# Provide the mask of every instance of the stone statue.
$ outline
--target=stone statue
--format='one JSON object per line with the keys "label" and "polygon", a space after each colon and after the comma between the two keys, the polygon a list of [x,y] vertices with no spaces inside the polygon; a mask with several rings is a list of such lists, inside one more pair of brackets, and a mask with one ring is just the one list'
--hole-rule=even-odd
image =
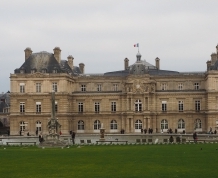
{"label": "stone statue", "polygon": [[55,115],[55,93],[56,92],[52,91],[52,107],[51,118],[48,123],[48,126],[49,134],[56,134],[60,133],[58,132],[61,127],[61,125],[59,124],[57,119]]}
{"label": "stone statue", "polygon": [[49,134],[45,136],[45,140],[38,145],[41,147],[61,147],[66,146],[67,143],[66,143],[60,139],[60,135],[59,133],[61,126],[59,123],[57,117],[56,119],[55,108],[55,93],[56,92],[52,91],[52,98],[51,96],[52,101],[51,116],[50,120],[49,120],[47,125],[49,133]]}

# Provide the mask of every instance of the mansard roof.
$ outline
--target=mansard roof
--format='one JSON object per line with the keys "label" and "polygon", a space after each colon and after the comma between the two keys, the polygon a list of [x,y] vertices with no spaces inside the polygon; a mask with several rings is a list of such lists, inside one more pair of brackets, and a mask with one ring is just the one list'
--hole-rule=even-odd
{"label": "mansard roof", "polygon": [[6,92],[8,93],[0,94],[0,112],[3,112],[3,110],[5,107],[9,107],[10,101],[10,92]]}
{"label": "mansard roof", "polygon": [[79,68],[79,67],[74,66],[72,70],[67,61],[65,60],[61,60],[60,63],[55,59],[54,54],[44,51],[40,52],[31,54],[29,58],[27,58],[20,68],[16,69],[15,68],[15,73],[22,73],[19,71],[24,70],[25,73],[31,73],[32,70],[35,70],[35,72],[42,72],[42,70],[46,70],[46,73],[53,73],[54,70],[56,70],[56,73],[68,73],[74,75],[80,74],[81,72]]}
{"label": "mansard roof", "polygon": [[180,73],[176,71],[161,70],[157,69],[157,67],[149,63],[145,60],[137,60],[136,62],[128,67],[127,70],[116,71],[104,73],[105,76],[126,76],[131,74],[134,75],[141,75],[145,74],[154,75],[176,75]]}

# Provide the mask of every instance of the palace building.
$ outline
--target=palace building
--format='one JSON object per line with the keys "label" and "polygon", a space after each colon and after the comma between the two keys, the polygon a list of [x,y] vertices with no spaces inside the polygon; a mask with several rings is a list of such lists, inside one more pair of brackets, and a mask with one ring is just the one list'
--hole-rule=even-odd
{"label": "palace building", "polygon": [[136,60],[134,64],[129,65],[129,59],[125,57],[123,70],[109,72],[101,74],[85,74],[85,66],[82,62],[78,66],[74,66],[74,59],[71,55],[65,60],[61,60],[61,50],[58,46],[53,49],[53,53],[43,51],[35,53],[29,48],[25,48],[25,60],[20,68],[15,69],[14,74],[10,75],[11,88],[10,99],[10,129],[11,135],[17,135],[22,131],[24,136],[28,131],[30,135],[35,135],[36,129],[43,134],[48,134],[47,124],[51,116],[51,91],[55,90],[55,104],[56,116],[61,126],[61,132],[68,135],[71,130],[77,133],[99,133],[101,125],[105,128],[106,133],[120,133],[121,129],[125,129],[125,133],[137,133],[144,129],[152,128],[155,133],[166,132],[171,128],[174,132],[176,128],[178,132],[207,132],[211,128],[214,130],[218,128],[218,46],[216,46],[216,53],[211,54],[211,60],[207,62],[206,71],[200,72],[183,72],[164,70],[160,69],[160,59],[156,58],[153,65],[142,59],[140,52],[136,56]]}

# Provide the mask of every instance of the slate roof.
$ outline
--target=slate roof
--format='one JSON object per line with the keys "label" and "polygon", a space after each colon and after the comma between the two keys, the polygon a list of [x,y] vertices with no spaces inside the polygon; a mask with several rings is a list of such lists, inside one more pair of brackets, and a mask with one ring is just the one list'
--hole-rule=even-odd
{"label": "slate roof", "polygon": [[54,54],[46,52],[47,51],[41,51],[43,52],[33,53],[31,54],[29,58],[25,60],[25,61],[20,68],[14,70],[15,73],[20,73],[21,70],[25,70],[25,73],[31,73],[31,70],[35,70],[35,72],[42,72],[42,70],[46,70],[46,73],[53,73],[53,70],[57,70],[57,73],[68,73],[73,75],[77,75],[81,73],[79,67],[74,66],[73,70],[71,69],[66,60],[61,60],[60,64],[56,59],[55,60]]}
{"label": "slate roof", "polygon": [[137,57],[137,61],[133,64],[129,66],[127,70],[116,71],[104,73],[105,76],[126,76],[131,74],[134,75],[141,75],[145,74],[154,75],[177,75],[180,73],[176,71],[161,70],[157,69],[157,67],[149,63],[145,60],[140,60],[141,56],[139,52],[136,56]]}
{"label": "slate roof", "polygon": [[10,103],[10,92],[6,92],[8,93],[0,94],[0,113],[3,112],[3,108],[8,107],[9,107]]}

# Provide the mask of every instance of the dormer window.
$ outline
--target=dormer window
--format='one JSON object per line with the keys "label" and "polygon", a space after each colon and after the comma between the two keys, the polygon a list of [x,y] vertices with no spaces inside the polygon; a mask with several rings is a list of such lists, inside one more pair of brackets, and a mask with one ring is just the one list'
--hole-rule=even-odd
{"label": "dormer window", "polygon": [[53,73],[57,73],[57,69],[53,69]]}
{"label": "dormer window", "polygon": [[26,70],[22,69],[20,71],[21,74],[25,73],[25,71]]}
{"label": "dormer window", "polygon": [[36,69],[31,69],[31,74],[35,73],[36,71]]}
{"label": "dormer window", "polygon": [[41,73],[42,72],[43,73],[47,73],[47,69],[42,69]]}

